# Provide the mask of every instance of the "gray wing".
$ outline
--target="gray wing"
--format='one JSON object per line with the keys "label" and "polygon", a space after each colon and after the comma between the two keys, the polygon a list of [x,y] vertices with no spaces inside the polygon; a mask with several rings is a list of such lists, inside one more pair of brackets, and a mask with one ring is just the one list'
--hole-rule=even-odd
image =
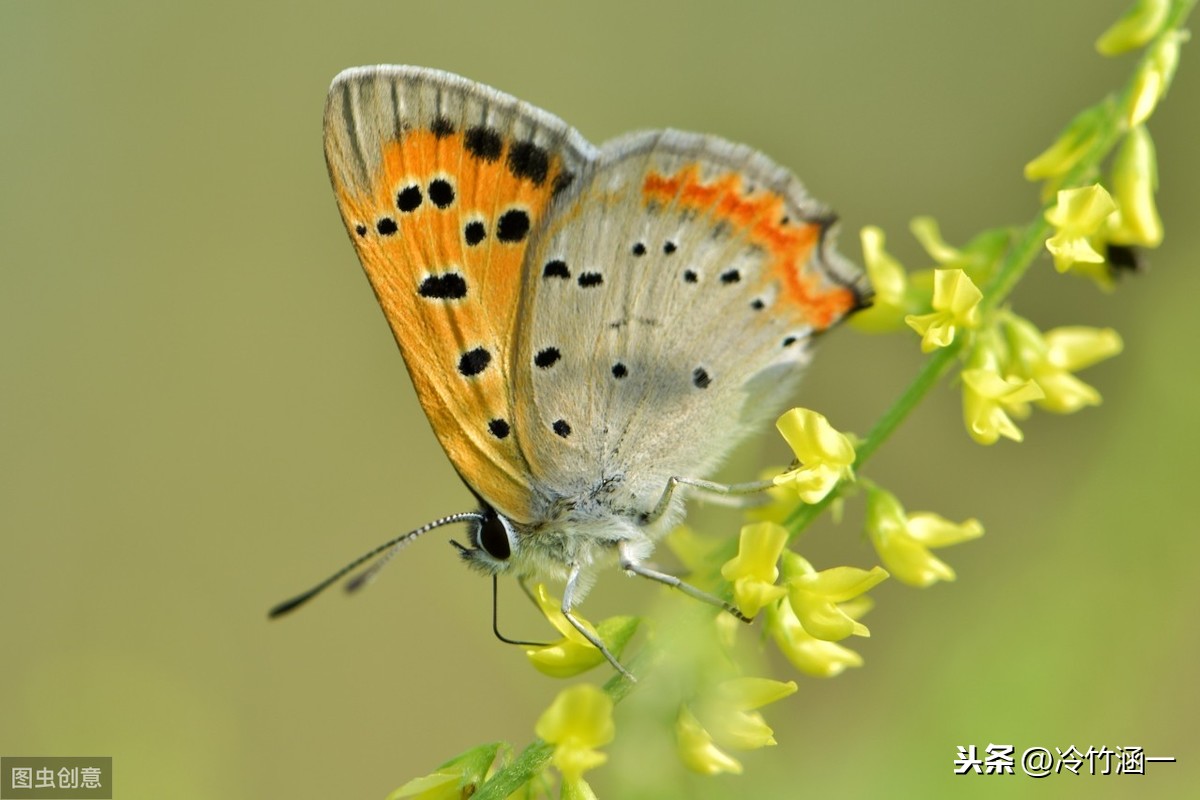
{"label": "gray wing", "polygon": [[665,131],[630,135],[603,146],[596,171],[551,216],[528,252],[521,303],[522,329],[512,370],[526,461],[549,499],[595,496],[602,487],[618,487],[610,503],[632,514],[655,505],[670,475],[707,476],[738,442],[780,411],[793,392],[809,357],[811,338],[863,303],[867,290],[857,268],[833,252],[830,233],[832,213],[808,196],[796,178],[758,152],[711,136]]}

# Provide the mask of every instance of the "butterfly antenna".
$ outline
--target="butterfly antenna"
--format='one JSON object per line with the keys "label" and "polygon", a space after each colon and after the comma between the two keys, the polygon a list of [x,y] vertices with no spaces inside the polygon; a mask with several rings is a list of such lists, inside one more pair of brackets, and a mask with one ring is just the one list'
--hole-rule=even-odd
{"label": "butterfly antenna", "polygon": [[441,518],[386,542],[359,557],[309,590],[277,605],[269,611],[269,618],[276,618],[292,611],[304,604],[365,563],[383,554],[378,562],[350,581],[346,587],[348,591],[354,591],[362,587],[377,573],[380,568],[391,560],[399,550],[416,538],[436,528],[446,525],[469,520],[482,521],[481,515],[474,512],[465,512]]}

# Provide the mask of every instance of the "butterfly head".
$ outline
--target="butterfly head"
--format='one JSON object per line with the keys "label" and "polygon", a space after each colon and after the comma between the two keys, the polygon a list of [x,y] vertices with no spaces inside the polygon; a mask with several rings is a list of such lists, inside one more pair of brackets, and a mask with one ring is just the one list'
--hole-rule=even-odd
{"label": "butterfly head", "polygon": [[497,574],[509,571],[518,557],[520,549],[518,533],[514,523],[491,507],[486,505],[470,523],[468,529],[469,546],[465,546],[454,540],[450,541],[459,551],[460,555],[469,566],[487,574]]}

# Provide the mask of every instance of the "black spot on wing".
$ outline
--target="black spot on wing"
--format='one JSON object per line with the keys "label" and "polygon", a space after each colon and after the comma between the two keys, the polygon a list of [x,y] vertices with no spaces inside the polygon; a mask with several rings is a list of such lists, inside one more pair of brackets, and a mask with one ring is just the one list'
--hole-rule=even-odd
{"label": "black spot on wing", "polygon": [[467,245],[472,247],[478,245],[486,236],[486,227],[482,221],[476,220],[467,223],[464,227],[464,239]]}
{"label": "black spot on wing", "polygon": [[692,383],[698,388],[702,389],[706,388],[710,385],[712,380],[711,377],[703,367],[697,367],[692,374]]}
{"label": "black spot on wing", "polygon": [[522,241],[528,233],[530,228],[530,219],[528,213],[520,209],[510,209],[502,214],[497,222],[496,236],[499,241],[507,243],[516,243]]}
{"label": "black spot on wing", "polygon": [[565,420],[559,419],[554,422],[552,426],[553,431],[559,436],[566,439],[571,433],[571,427]]}
{"label": "black spot on wing", "polygon": [[397,223],[390,217],[384,217],[376,222],[376,228],[379,234],[386,236],[397,234],[398,228]]}
{"label": "black spot on wing", "polygon": [[464,277],[459,272],[448,272],[441,274],[427,276],[420,285],[418,291],[421,296],[432,299],[461,299],[467,295],[467,284]]}
{"label": "black spot on wing", "polygon": [[566,263],[560,260],[551,260],[545,264],[542,275],[546,279],[552,278],[569,279],[570,273]]}
{"label": "black spot on wing", "polygon": [[419,208],[423,200],[423,196],[420,187],[415,185],[404,187],[397,195],[396,202],[397,207],[401,212],[410,213]]}
{"label": "black spot on wing", "polygon": [[433,122],[430,129],[436,138],[440,139],[445,138],[455,133],[456,129],[452,121],[445,117],[437,117]]}
{"label": "black spot on wing", "polygon": [[513,143],[508,150],[507,165],[513,176],[519,179],[528,179],[536,186],[541,186],[546,180],[549,169],[549,157],[547,151],[543,148],[530,141]]}
{"label": "black spot on wing", "polygon": [[503,439],[507,437],[512,429],[509,424],[505,419],[497,418],[490,421],[488,424],[489,431],[498,439]]}
{"label": "black spot on wing", "polygon": [[502,147],[502,140],[500,135],[496,130],[483,126],[476,126],[467,130],[465,138],[465,146],[468,152],[475,157],[488,162],[494,162],[499,159]]}
{"label": "black spot on wing", "polygon": [[535,355],[534,362],[537,367],[544,369],[551,367],[561,359],[561,352],[555,347],[549,347],[541,350]]}
{"label": "black spot on wing", "polygon": [[459,360],[458,367],[459,372],[464,376],[469,377],[476,375],[484,371],[490,363],[492,359],[491,355],[485,348],[479,347],[462,354]]}
{"label": "black spot on wing", "polygon": [[445,209],[454,203],[455,193],[453,186],[445,179],[438,178],[430,182],[428,188],[428,195],[430,200],[440,209]]}
{"label": "black spot on wing", "polygon": [[595,272],[585,272],[580,274],[577,280],[580,287],[587,288],[598,286],[603,283],[603,277],[601,273]]}

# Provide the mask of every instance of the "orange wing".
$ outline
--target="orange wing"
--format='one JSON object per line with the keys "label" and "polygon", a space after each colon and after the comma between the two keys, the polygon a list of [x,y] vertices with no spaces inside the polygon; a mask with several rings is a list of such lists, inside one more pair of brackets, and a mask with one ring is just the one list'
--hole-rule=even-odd
{"label": "orange wing", "polygon": [[420,400],[439,441],[461,476],[484,500],[515,522],[531,522],[529,470],[516,439],[510,364],[524,257],[528,242],[558,195],[588,172],[596,150],[561,120],[511,97],[447,73],[414,67],[371,67],[346,70],[333,81],[325,111],[325,148],[328,167],[342,217],[404,358]]}

